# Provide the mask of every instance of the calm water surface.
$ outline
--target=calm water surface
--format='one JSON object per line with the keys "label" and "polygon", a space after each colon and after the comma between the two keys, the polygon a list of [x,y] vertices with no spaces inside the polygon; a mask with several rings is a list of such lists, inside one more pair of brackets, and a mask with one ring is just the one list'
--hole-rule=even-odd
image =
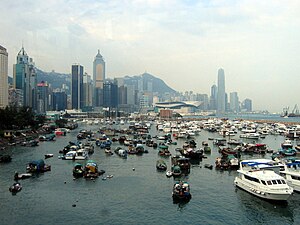
{"label": "calm water surface", "polygon": [[[165,177],[165,173],[157,172],[155,167],[156,161],[159,157],[156,150],[148,147],[149,153],[142,156],[131,155],[125,160],[116,155],[106,156],[102,149],[95,147],[95,153],[89,157],[99,163],[99,168],[106,171],[105,175],[114,174],[112,179],[102,180],[101,178],[94,181],[82,179],[73,180],[72,173],[74,162],[58,159],[58,151],[68,144],[69,140],[75,140],[79,130],[83,128],[97,130],[97,126],[82,125],[78,129],[68,133],[66,137],[60,137],[54,142],[43,142],[37,147],[17,147],[6,150],[13,156],[12,162],[7,164],[0,164],[0,208],[1,224],[253,224],[300,224],[300,194],[295,193],[286,204],[274,204],[260,199],[234,187],[233,182],[236,172],[211,170],[204,168],[202,164],[209,163],[214,164],[215,158],[219,156],[216,148],[209,142],[213,150],[211,154],[198,165],[193,165],[191,172],[185,179],[190,183],[192,198],[187,204],[174,204],[171,195],[174,179]],[[45,153],[53,153],[55,157],[44,160],[52,166],[52,171],[40,175],[26,180],[21,180],[24,189],[13,197],[8,189],[13,182],[14,171],[25,172],[26,165],[29,161],[43,158]],[[280,136],[269,136],[262,141],[274,149],[278,149],[284,138]],[[196,139],[198,146],[209,137],[219,137],[217,133],[202,132]],[[172,145],[170,151],[175,155],[175,147],[182,147],[183,141],[178,141],[178,145]],[[119,145],[114,143],[112,149]],[[171,161],[167,160],[169,167]],[[76,207],[71,206],[76,203]]]}

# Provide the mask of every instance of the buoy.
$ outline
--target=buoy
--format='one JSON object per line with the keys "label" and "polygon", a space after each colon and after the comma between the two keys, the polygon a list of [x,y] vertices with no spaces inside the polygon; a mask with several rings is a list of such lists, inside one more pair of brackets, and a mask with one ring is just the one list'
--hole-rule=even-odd
{"label": "buoy", "polygon": [[73,204],[72,207],[76,207],[76,204]]}
{"label": "buoy", "polygon": [[135,168],[132,168],[133,171],[135,171]]}
{"label": "buoy", "polygon": [[63,183],[66,184],[66,181]]}

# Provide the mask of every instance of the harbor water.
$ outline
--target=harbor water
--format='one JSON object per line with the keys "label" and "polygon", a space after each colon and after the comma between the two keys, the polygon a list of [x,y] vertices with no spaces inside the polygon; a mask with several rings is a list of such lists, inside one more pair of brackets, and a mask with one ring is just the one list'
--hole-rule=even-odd
{"label": "harbor water", "polygon": [[[172,196],[173,178],[167,178],[164,172],[158,172],[155,166],[157,160],[161,158],[158,154],[158,150],[146,147],[149,153],[139,156],[130,154],[127,159],[123,159],[115,154],[110,156],[106,155],[103,149],[95,146],[95,152],[89,157],[98,163],[99,168],[106,171],[105,176],[114,175],[109,179],[104,180],[100,178],[93,180],[77,179],[73,181],[72,170],[75,162],[71,160],[60,160],[58,151],[75,139],[79,130],[83,128],[96,131],[100,126],[81,124],[78,128],[52,142],[42,142],[36,147],[12,147],[5,150],[1,154],[8,153],[13,157],[12,162],[5,164],[0,164],[0,208],[1,224],[130,224],[259,224],[300,224],[300,193],[294,193],[286,203],[273,203],[258,198],[234,186],[233,181],[238,172],[234,171],[223,171],[204,168],[204,164],[214,164],[215,160],[219,155],[218,150],[208,138],[214,138],[221,137],[216,133],[212,133],[202,130],[195,140],[200,148],[202,140],[208,142],[213,151],[201,163],[192,165],[189,176],[182,178],[190,183],[192,199],[186,203],[173,203]],[[51,171],[20,181],[23,187],[22,191],[13,196],[8,190],[13,181],[15,171],[25,173],[26,164],[32,160],[43,159],[46,153],[53,153],[55,157],[45,159],[46,164],[51,164]],[[268,135],[265,139],[259,140],[275,150],[279,149],[280,145],[284,140],[283,136]],[[175,147],[182,147],[184,140],[178,140],[176,145],[169,145],[170,152],[175,155]],[[261,159],[260,155],[253,156],[243,155],[243,159],[253,157]],[[151,135],[157,134],[156,127],[152,126]],[[120,144],[116,141],[112,146],[114,150]],[[170,169],[170,158],[165,158]],[[264,158],[271,158],[271,154],[266,154]]]}

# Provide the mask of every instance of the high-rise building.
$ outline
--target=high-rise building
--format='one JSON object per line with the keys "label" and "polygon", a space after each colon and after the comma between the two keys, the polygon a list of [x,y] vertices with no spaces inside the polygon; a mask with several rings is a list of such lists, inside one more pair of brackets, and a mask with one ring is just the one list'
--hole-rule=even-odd
{"label": "high-rise building", "polygon": [[111,81],[107,81],[104,83],[103,90],[103,105],[104,107],[115,108],[118,106],[118,87],[116,83]]}
{"label": "high-rise building", "polygon": [[236,92],[231,92],[230,95],[230,111],[235,112],[236,112],[236,113],[240,111],[239,108],[240,110],[239,106],[239,102],[238,93]]}
{"label": "high-rise building", "polygon": [[47,82],[42,81],[41,83],[37,84],[37,112],[40,113],[45,113],[50,109],[49,102],[49,90]]}
{"label": "high-rise building", "polygon": [[22,47],[17,56],[17,62],[14,66],[13,70],[14,76],[14,88],[22,90],[23,94],[23,101],[22,105],[31,107],[35,110],[36,110],[37,104],[37,80],[35,66],[32,58],[29,58],[23,47]]}
{"label": "high-rise building", "polygon": [[220,113],[224,113],[226,108],[225,104],[225,78],[224,71],[221,67],[218,71],[218,83],[217,106],[217,112]]}
{"label": "high-rise building", "polygon": [[74,64],[73,66],[72,64],[72,73],[71,92],[71,101],[72,109],[82,109],[84,101],[83,96],[83,66],[82,66],[78,64]]}
{"label": "high-rise building", "polygon": [[6,49],[0,45],[0,108],[5,108],[7,105],[8,107],[8,53]]}
{"label": "high-rise building", "polygon": [[251,112],[252,110],[252,100],[250,99],[245,99],[243,102],[242,106],[243,110],[247,112]]}
{"label": "high-rise building", "polygon": [[93,102],[93,106],[97,107],[102,106],[103,106],[103,88],[105,80],[105,62],[99,50],[96,56],[95,57],[93,64],[93,77],[94,87]]}
{"label": "high-rise building", "polygon": [[217,90],[218,90],[216,85],[213,85],[211,88],[210,104],[208,105],[210,105],[209,109],[212,110],[216,110],[217,108]]}
{"label": "high-rise building", "polygon": [[58,111],[66,110],[67,108],[67,94],[63,91],[56,91],[58,92],[53,92],[52,95],[52,100],[53,110]]}
{"label": "high-rise building", "polygon": [[83,105],[87,110],[92,108],[92,91],[93,87],[92,83],[91,76],[86,73],[83,76]]}

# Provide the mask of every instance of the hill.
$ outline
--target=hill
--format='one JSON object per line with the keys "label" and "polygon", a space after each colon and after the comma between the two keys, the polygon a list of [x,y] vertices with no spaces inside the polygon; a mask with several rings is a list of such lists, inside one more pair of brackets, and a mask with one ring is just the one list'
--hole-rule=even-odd
{"label": "hill", "polygon": [[[138,83],[143,85],[143,90],[150,90],[148,89],[149,83],[151,87],[152,85],[152,92],[157,92],[158,94],[171,93],[175,93],[176,91],[170,87],[162,80],[148,73],[144,73],[144,74],[139,75],[120,77],[124,79],[124,83],[128,85],[137,85]],[[38,82],[45,81],[50,84],[53,89],[60,88],[62,88],[63,83],[64,84],[69,87],[71,87],[71,76],[70,74],[58,73],[53,71],[51,72],[45,72],[39,69],[37,69],[37,78]]]}

